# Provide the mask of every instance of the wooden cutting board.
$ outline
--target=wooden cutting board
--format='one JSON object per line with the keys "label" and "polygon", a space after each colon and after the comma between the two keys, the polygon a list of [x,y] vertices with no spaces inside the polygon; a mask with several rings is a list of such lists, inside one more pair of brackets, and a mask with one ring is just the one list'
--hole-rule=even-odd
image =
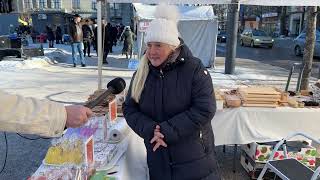
{"label": "wooden cutting board", "polygon": [[281,97],[281,95],[277,95],[263,94],[245,94],[245,93],[240,91],[239,94],[242,96],[240,97],[247,98],[267,98],[280,99]]}
{"label": "wooden cutting board", "polygon": [[257,98],[253,98],[249,97],[251,98],[242,98],[243,101],[257,101],[272,102],[276,102],[280,101],[280,98],[263,98],[265,97]]}
{"label": "wooden cutting board", "polygon": [[243,103],[242,106],[247,107],[266,107],[273,108],[278,107],[278,104],[249,104]]}
{"label": "wooden cutting board", "polygon": [[276,88],[270,87],[251,87],[241,88],[242,87],[238,88],[238,92],[244,93],[246,95],[279,95],[279,96],[282,94],[275,89]]}
{"label": "wooden cutting board", "polygon": [[243,103],[250,104],[275,104],[279,102],[277,101],[242,101]]}

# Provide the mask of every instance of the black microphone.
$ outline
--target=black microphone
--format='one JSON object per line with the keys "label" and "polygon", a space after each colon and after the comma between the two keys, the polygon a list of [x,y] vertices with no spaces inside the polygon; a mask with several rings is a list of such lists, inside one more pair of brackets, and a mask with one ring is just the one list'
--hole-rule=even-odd
{"label": "black microphone", "polygon": [[86,103],[84,106],[89,108],[91,109],[97,105],[101,102],[106,98],[112,94],[114,94],[115,95],[120,93],[125,89],[126,85],[125,80],[119,77],[116,78],[110,81],[107,85],[107,91],[106,89],[103,93],[93,100]]}

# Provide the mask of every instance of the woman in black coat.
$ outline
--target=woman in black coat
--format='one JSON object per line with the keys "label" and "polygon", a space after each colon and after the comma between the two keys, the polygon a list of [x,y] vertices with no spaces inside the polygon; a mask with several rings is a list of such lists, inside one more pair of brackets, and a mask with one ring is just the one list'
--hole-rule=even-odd
{"label": "woman in black coat", "polygon": [[56,44],[62,44],[62,31],[59,25],[56,29]]}
{"label": "woman in black coat", "polygon": [[[198,58],[194,57],[186,45],[178,39],[178,34],[177,25],[175,19],[170,16],[166,17],[163,14],[151,22],[146,34],[145,41],[147,45],[146,55],[141,59],[138,69],[131,82],[127,97],[125,102],[123,111],[128,124],[134,132],[144,139],[144,143],[147,151],[147,160],[149,171],[150,180],[213,180],[220,179],[217,169],[214,151],[214,137],[211,125],[211,121],[215,113],[216,108],[211,77]],[[167,12],[168,9],[170,13],[176,12],[172,6],[161,5],[157,8],[157,12]]]}
{"label": "woman in black coat", "polygon": [[54,41],[55,39],[53,31],[49,26],[46,26],[47,40],[48,38],[49,44],[49,48],[54,48]]}

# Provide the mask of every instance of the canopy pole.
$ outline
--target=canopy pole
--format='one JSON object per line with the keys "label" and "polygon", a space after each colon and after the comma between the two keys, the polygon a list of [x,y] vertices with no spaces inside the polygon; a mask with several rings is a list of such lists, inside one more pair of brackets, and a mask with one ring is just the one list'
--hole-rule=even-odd
{"label": "canopy pole", "polygon": [[232,0],[232,4],[229,5],[227,19],[228,22],[227,27],[227,39],[225,61],[225,74],[233,74],[235,70],[235,62],[237,43],[238,21],[239,15],[239,0]]}
{"label": "canopy pole", "polygon": [[101,90],[102,88],[102,62],[103,58],[102,41],[102,16],[101,12],[102,2],[103,1],[99,0],[97,2],[97,26],[98,24],[97,29],[98,43],[97,41],[98,47],[98,90]]}
{"label": "canopy pole", "polygon": [[139,61],[140,60],[142,56],[143,43],[145,34],[144,32],[140,32],[140,36],[141,38],[139,44],[139,51],[138,54],[139,52],[138,56]]}

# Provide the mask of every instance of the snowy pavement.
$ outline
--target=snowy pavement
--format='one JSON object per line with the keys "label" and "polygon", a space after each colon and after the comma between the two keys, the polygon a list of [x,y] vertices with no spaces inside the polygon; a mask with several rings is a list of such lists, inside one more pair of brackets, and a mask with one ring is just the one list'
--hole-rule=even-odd
{"label": "snowy pavement", "polygon": [[[59,48],[45,49],[45,57],[36,57],[25,60],[14,58],[7,58],[0,62],[0,84],[2,89],[12,93],[15,93],[30,97],[36,97],[41,99],[45,98],[56,101],[68,104],[73,103],[83,103],[92,92],[97,89],[98,82],[97,59],[95,52],[91,58],[86,57],[87,67],[83,67],[77,66],[75,69],[72,65],[71,50],[70,46],[64,45],[55,45]],[[104,66],[103,69],[103,87],[114,77],[121,77],[125,79],[129,82],[134,71],[126,69],[128,61],[123,58],[119,58],[119,55],[110,55],[110,65]],[[110,67],[113,65],[117,67]]]}

